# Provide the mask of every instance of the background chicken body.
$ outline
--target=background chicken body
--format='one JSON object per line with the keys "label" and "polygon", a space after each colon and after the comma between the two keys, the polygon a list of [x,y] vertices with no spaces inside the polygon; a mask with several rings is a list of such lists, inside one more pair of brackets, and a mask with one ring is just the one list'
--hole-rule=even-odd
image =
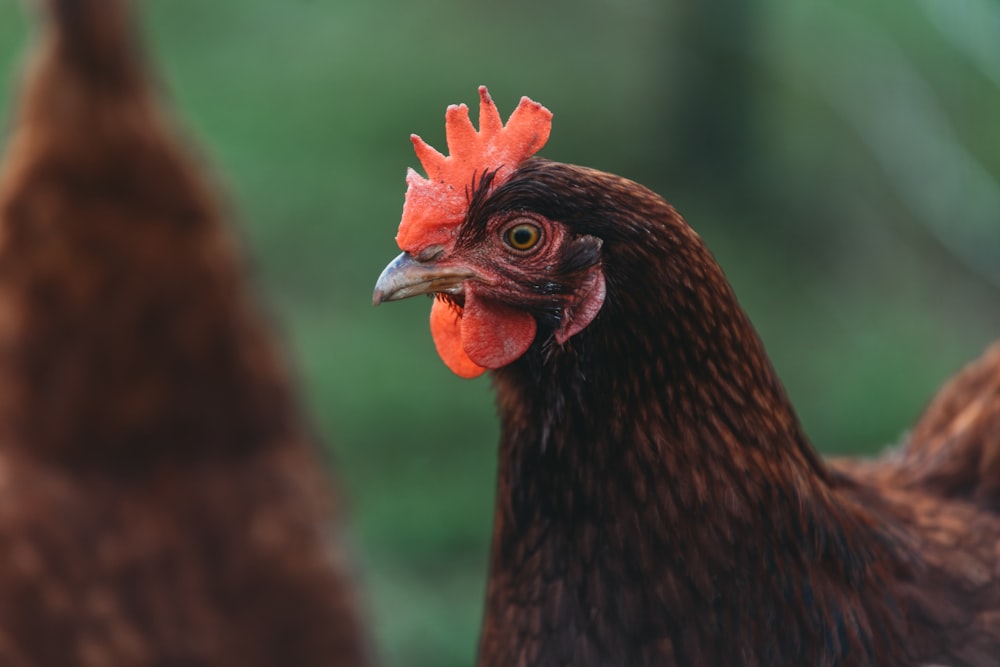
{"label": "background chicken body", "polygon": [[51,1],[38,6],[43,30],[32,51],[0,174],[0,548],[0,663],[13,667],[268,666],[358,666],[370,664],[346,550],[333,520],[334,503],[282,360],[246,285],[244,266],[206,180],[181,145],[160,107],[136,43],[135,28],[125,0]]}

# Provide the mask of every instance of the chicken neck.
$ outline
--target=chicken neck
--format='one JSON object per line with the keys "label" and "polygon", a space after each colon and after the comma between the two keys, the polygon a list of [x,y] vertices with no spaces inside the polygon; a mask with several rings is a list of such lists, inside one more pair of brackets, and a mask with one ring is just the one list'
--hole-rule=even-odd
{"label": "chicken neck", "polygon": [[[608,292],[603,311],[589,328],[561,347],[541,336],[524,358],[494,373],[502,430],[497,502],[485,623],[479,665],[895,664],[901,620],[884,583],[903,569],[887,537],[877,532],[862,510],[837,497],[802,430],[761,343],[721,271],[697,235],[657,196],[619,180],[599,185],[640,201],[602,214],[599,202],[587,202],[589,216],[577,231],[602,237]],[[575,212],[553,210],[545,213],[571,219]],[[592,171],[581,178],[604,178]]]}

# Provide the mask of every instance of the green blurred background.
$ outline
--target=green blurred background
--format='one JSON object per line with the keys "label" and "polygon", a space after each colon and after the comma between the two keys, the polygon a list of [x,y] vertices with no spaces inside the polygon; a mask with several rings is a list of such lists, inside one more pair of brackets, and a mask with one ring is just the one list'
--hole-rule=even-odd
{"label": "green blurred background", "polygon": [[[872,453],[897,440],[941,382],[1000,333],[1000,5],[994,0],[916,0],[910,3],[715,0],[677,3],[654,0],[516,0],[512,2],[264,0],[173,0],[146,3],[144,21],[168,97],[219,176],[242,220],[246,244],[302,381],[303,393],[348,498],[356,550],[379,648],[389,666],[448,667],[472,664],[480,616],[493,502],[497,428],[488,379],[465,382],[447,372],[434,354],[427,326],[429,303],[423,299],[371,309],[373,280],[397,251],[392,240],[403,202],[405,168],[417,165],[407,137],[413,131],[443,149],[443,111],[450,102],[476,102],[476,85],[487,84],[505,116],[523,94],[545,103],[555,114],[553,136],[542,155],[618,173],[653,187],[677,206],[713,249],[760,331],[816,445],[827,453]],[[22,2],[0,0],[0,98],[5,117],[30,29]]]}

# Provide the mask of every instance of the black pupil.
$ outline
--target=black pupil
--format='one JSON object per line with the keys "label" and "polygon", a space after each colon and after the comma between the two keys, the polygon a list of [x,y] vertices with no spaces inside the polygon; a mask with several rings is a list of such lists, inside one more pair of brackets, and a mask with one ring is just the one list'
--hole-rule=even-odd
{"label": "black pupil", "polygon": [[534,238],[533,230],[527,227],[520,227],[513,230],[512,240],[516,246],[525,246],[530,244]]}

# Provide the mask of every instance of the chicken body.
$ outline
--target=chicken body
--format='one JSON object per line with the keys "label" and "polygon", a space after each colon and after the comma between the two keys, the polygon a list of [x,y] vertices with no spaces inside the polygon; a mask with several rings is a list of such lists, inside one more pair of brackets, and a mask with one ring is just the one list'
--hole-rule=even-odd
{"label": "chicken body", "polygon": [[241,260],[205,179],[177,140],[153,94],[137,47],[126,0],[53,0],[42,7],[45,30],[35,49],[0,177],[0,554],[0,664],[16,667],[320,666],[369,664],[368,647],[356,605],[346,550],[334,531],[334,502],[283,364],[247,287]]}
{"label": "chicken body", "polygon": [[[812,450],[768,358],[718,265],[695,233],[663,199],[635,183],[593,170],[532,158],[512,166],[502,178],[473,181],[465,217],[449,236],[442,231],[429,246],[409,241],[378,282],[375,302],[431,291],[451,309],[466,355],[492,371],[502,426],[499,479],[486,609],[478,661],[480,667],[572,665],[576,667],[694,665],[996,665],[1000,657],[1000,516],[975,491],[999,480],[987,465],[959,480],[933,480],[934,459],[994,460],[1000,443],[991,410],[961,411],[985,391],[994,410],[997,399],[997,354],[983,362],[989,389],[974,383],[943,402],[959,406],[932,428],[919,427],[901,452],[860,472],[829,468]],[[470,302],[495,320],[494,331],[512,325],[503,318],[530,315],[536,327],[528,348],[496,364],[467,336]],[[561,335],[594,303],[598,283],[604,285],[599,312],[586,312],[586,323],[570,336]],[[959,428],[980,430],[965,445],[950,446]],[[435,331],[439,351],[451,341]]]}

